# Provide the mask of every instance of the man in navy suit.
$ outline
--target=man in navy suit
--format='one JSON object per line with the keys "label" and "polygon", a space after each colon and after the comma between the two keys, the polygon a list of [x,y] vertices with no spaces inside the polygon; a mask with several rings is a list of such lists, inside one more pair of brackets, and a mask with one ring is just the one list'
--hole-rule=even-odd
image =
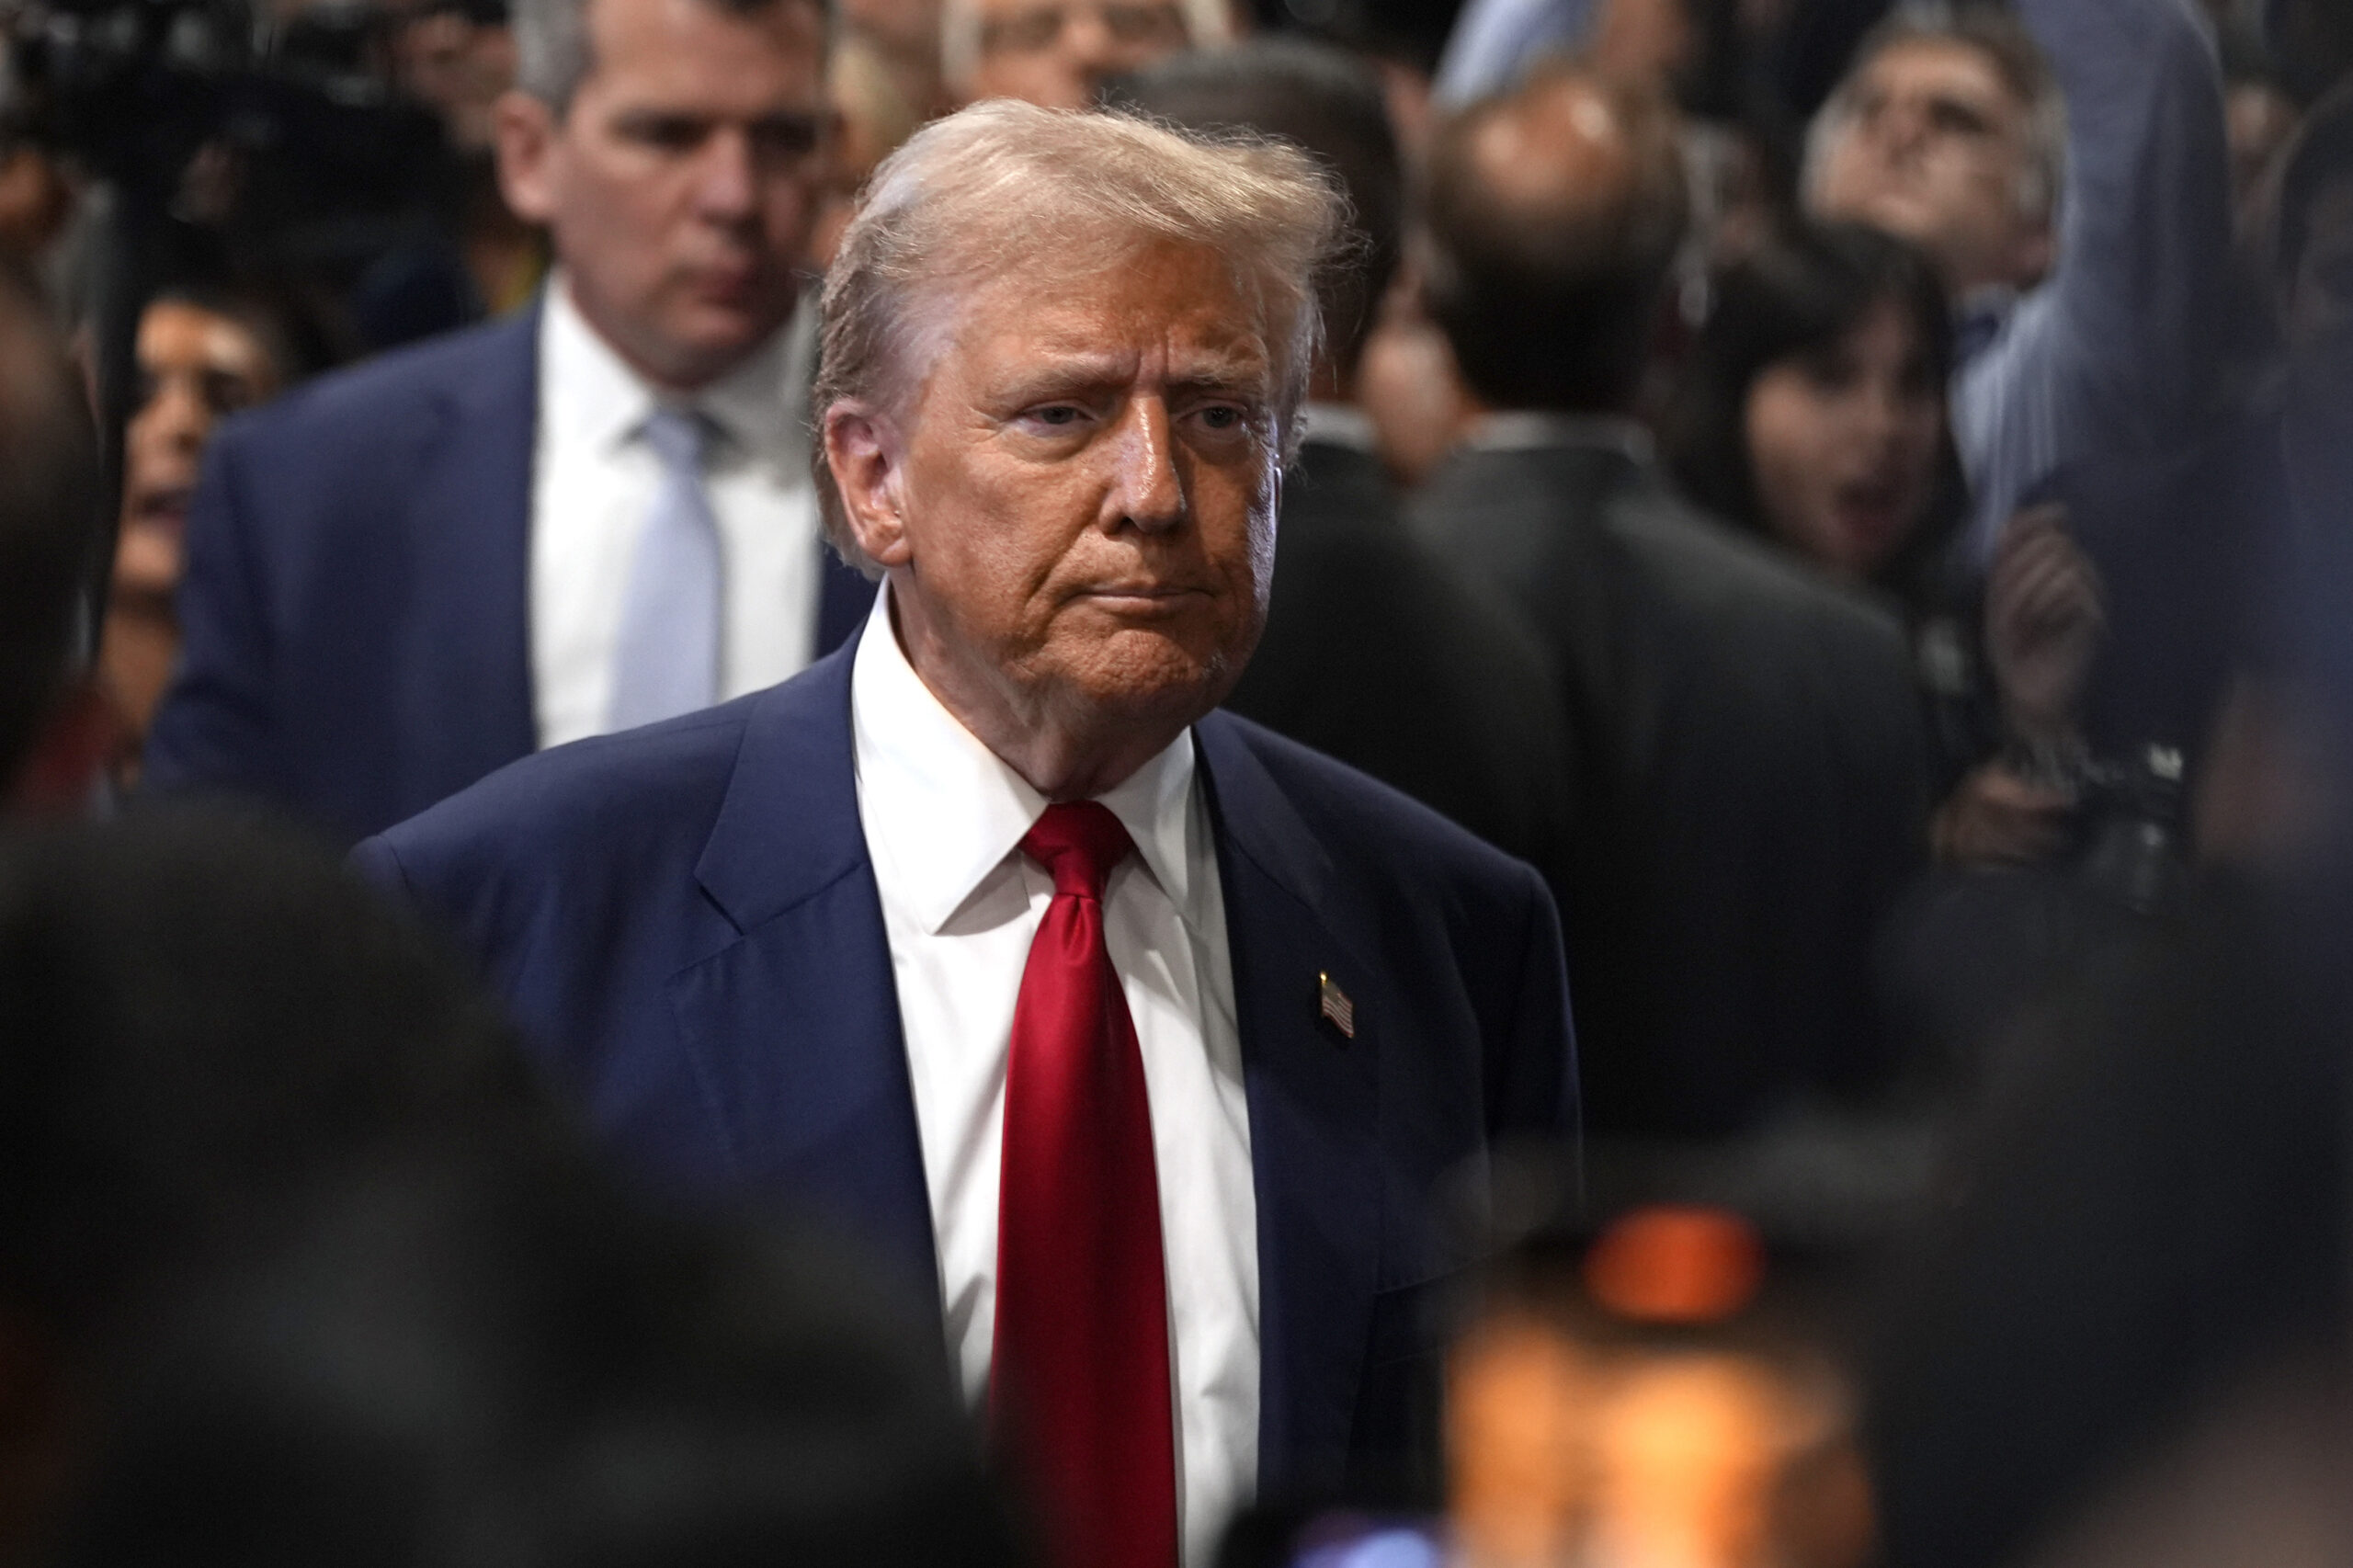
{"label": "man in navy suit", "polygon": [[143,771],[150,789],[257,794],[352,839],[382,829],[539,747],[670,715],[775,683],[841,641],[867,608],[872,590],[821,547],[802,394],[812,331],[794,332],[795,269],[812,224],[832,129],[823,85],[824,18],[819,0],[527,0],[516,8],[519,87],[498,105],[500,177],[515,210],[549,228],[558,265],[531,311],[333,376],[220,431],[190,512],[182,667],[152,731]]}
{"label": "man in navy suit", "polygon": [[1225,1517],[1253,1492],[1375,1487],[1433,1473],[1441,1299],[1466,1262],[1462,1227],[1440,1222],[1438,1192],[1475,1199],[1498,1141],[1574,1139],[1576,1081],[1557,916],[1540,877],[1402,795],[1215,707],[1239,676],[1265,620],[1281,464],[1295,444],[1315,336],[1313,277],[1339,233],[1341,204],[1310,159],[1285,145],[1211,146],[1138,120],[990,102],[926,128],[880,169],[828,278],[817,393],[832,537],[887,584],[855,642],[781,687],[687,718],[534,756],[359,847],[360,865],[453,925],[616,1151],[674,1191],[794,1199],[828,1210],[900,1266],[941,1313],[967,1392],[1035,1481],[1062,1561],[1086,1568],[1207,1562]]}

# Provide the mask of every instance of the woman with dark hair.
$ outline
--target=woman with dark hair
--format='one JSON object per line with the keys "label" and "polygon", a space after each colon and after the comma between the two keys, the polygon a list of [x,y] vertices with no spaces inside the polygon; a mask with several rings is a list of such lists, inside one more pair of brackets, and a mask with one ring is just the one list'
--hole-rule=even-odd
{"label": "woman with dark hair", "polygon": [[1719,517],[1772,538],[1836,577],[1890,589],[1915,609],[1961,513],[1961,481],[1946,419],[1945,391],[1952,359],[1952,332],[1944,293],[1927,259],[1903,243],[1859,224],[1798,228],[1728,270],[1681,380],[1665,424],[1665,460],[1687,493]]}
{"label": "woman with dark hair", "polygon": [[1944,292],[1927,258],[1903,242],[1861,225],[1830,224],[1794,227],[1726,272],[1665,421],[1665,459],[1685,491],[1724,520],[1763,535],[1836,579],[1898,599],[1914,628],[1919,669],[1950,791],[1934,824],[1938,858],[1953,863],[2040,859],[2060,847],[2075,798],[2064,781],[2081,749],[2074,715],[2102,622],[2097,578],[2052,508],[2032,508],[2015,518],[1998,546],[1980,608],[1951,555],[1966,497],[1946,415],[1954,335]]}
{"label": "woman with dark hair", "polygon": [[323,349],[294,295],[272,285],[181,281],[156,291],[140,314],[135,339],[137,391],[122,436],[121,507],[100,659],[103,676],[124,732],[116,770],[120,784],[136,782],[137,753],[177,659],[180,634],[173,603],[182,574],[186,518],[210,434],[222,417],[263,401],[326,363]]}

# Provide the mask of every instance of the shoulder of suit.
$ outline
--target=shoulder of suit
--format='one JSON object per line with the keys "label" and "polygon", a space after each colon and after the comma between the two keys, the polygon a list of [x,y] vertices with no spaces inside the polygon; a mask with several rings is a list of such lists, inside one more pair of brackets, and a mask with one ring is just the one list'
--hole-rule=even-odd
{"label": "shoulder of suit", "polygon": [[1611,517],[1627,541],[1655,558],[1669,581],[1716,598],[1729,595],[1769,612],[1804,619],[1837,634],[1902,648],[1905,642],[1900,617],[1891,608],[1866,594],[1836,584],[1778,547],[1703,512],[1667,488],[1663,481],[1655,486],[1620,497]]}
{"label": "shoulder of suit", "polygon": [[315,378],[225,424],[218,437],[232,443],[265,443],[296,456],[315,456],[318,442],[346,436],[362,439],[379,438],[409,414],[434,405],[453,392],[475,386],[483,374],[526,362],[536,353],[536,312],[526,312],[406,346]]}
{"label": "shoulder of suit", "polygon": [[[1357,871],[1389,869],[1423,881],[1433,869],[1484,879],[1518,880],[1534,875],[1532,869],[1412,797],[1358,770],[1239,715],[1222,710],[1201,723],[1223,730],[1222,738],[1244,748],[1262,767],[1337,865]],[[1232,801],[1221,797],[1221,810],[1232,811]]]}
{"label": "shoulder of suit", "polygon": [[574,858],[628,858],[631,845],[677,840],[700,844],[723,799],[746,725],[767,691],[642,728],[574,742],[520,758],[382,835],[414,876],[423,867],[528,862],[551,864]]}

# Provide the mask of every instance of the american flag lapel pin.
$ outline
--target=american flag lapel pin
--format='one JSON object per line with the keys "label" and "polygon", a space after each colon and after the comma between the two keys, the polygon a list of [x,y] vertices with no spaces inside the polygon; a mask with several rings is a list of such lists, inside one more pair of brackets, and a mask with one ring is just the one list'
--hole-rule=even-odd
{"label": "american flag lapel pin", "polygon": [[1317,1011],[1320,1018],[1330,1023],[1345,1040],[1353,1040],[1355,1033],[1355,1006],[1349,997],[1332,979],[1328,973],[1319,971],[1317,987]]}

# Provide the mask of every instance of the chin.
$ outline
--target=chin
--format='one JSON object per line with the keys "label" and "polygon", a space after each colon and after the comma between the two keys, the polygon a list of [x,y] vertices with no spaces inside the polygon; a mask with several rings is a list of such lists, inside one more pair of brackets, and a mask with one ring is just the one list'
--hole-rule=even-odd
{"label": "chin", "polygon": [[675,336],[685,348],[688,355],[703,364],[718,367],[721,374],[753,353],[790,317],[791,302],[788,300],[780,309],[756,309],[700,305],[688,314]]}
{"label": "chin", "polygon": [[1901,177],[1872,176],[1835,183],[1824,191],[1819,215],[1836,221],[1868,224],[1915,244],[1927,239],[1938,220],[1937,203]]}
{"label": "chin", "polygon": [[1076,684],[1102,712],[1181,728],[1211,711],[1230,694],[1243,665],[1223,642],[1197,643],[1153,632],[1131,631],[1113,637],[1088,660]]}

